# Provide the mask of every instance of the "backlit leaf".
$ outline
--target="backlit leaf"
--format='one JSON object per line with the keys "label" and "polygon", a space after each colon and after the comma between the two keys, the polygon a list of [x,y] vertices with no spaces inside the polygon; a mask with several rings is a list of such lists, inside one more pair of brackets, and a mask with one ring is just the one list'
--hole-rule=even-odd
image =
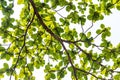
{"label": "backlit leaf", "polygon": [[18,4],[23,4],[24,2],[24,0],[18,0],[17,3]]}

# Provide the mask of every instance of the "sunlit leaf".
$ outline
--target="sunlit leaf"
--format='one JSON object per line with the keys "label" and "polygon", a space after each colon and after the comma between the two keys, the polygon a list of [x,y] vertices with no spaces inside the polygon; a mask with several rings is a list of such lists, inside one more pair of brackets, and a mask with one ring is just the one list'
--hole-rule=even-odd
{"label": "sunlit leaf", "polygon": [[23,4],[24,2],[24,0],[18,0],[17,3],[18,4]]}
{"label": "sunlit leaf", "polygon": [[106,67],[101,73],[105,75],[106,71]]}
{"label": "sunlit leaf", "polygon": [[[110,32],[110,28],[105,25],[105,21],[100,22],[100,20],[104,20],[107,14],[108,18],[112,12],[114,15],[115,9],[120,10],[120,0],[17,0],[17,4],[14,0],[0,0],[0,39],[1,43],[0,44],[0,58],[2,67],[0,69],[0,79],[4,80],[6,75],[16,80],[20,79],[21,80],[36,80],[38,76],[34,75],[36,74],[35,70],[40,70],[39,76],[42,78],[39,79],[43,80],[42,77],[44,77],[40,74],[45,74],[44,76],[45,80],[60,80],[67,79],[78,80],[108,80],[106,79],[114,80],[112,79],[118,80],[120,75],[119,73],[120,61],[120,44],[113,45],[111,40],[108,38],[113,34]],[[115,27],[113,25],[112,29]],[[41,73],[41,69],[42,71],[44,73]],[[109,26],[111,25],[106,24]]]}

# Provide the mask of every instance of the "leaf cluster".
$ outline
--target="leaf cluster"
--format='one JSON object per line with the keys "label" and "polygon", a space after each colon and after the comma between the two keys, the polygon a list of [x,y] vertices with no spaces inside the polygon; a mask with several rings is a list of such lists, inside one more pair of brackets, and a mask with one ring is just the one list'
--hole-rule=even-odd
{"label": "leaf cluster", "polygon": [[[82,1],[76,0],[45,0],[42,2],[39,0],[18,0],[18,5],[24,5],[20,13],[20,19],[16,19],[11,17],[15,11],[14,8],[14,0],[0,0],[0,11],[2,12],[3,16],[1,19],[0,33],[3,43],[10,43],[7,48],[0,44],[0,60],[12,61],[11,65],[8,63],[4,63],[2,68],[0,68],[0,80],[5,75],[9,76],[9,80],[10,80],[14,77],[15,80],[21,79],[26,80],[35,80],[35,76],[33,76],[34,69],[40,69],[44,66],[45,80],[52,80],[56,79],[61,80],[66,77],[66,75],[70,73],[70,78],[73,80],[105,80],[109,79],[112,80],[116,80],[120,79],[120,71],[117,70],[120,69],[120,44],[115,46],[106,38],[111,36],[110,27],[105,26],[105,23],[101,24],[99,28],[95,31],[96,35],[94,38],[92,31],[89,30],[94,27],[94,23],[100,20],[104,20],[104,15],[109,15],[113,12],[110,10],[115,9],[120,10],[120,0],[99,0],[96,5],[93,0],[80,0]],[[87,30],[85,27],[87,21],[91,21],[91,25]],[[95,39],[100,37],[101,43],[96,45]],[[102,62],[112,62],[114,65],[105,64]],[[63,16],[65,11],[68,16]],[[63,14],[58,13],[62,10]],[[71,25],[75,25],[73,29]],[[81,28],[81,31],[76,30]],[[88,14],[85,13],[88,12]],[[55,15],[58,14],[58,16]],[[93,49],[98,49],[96,50]]]}

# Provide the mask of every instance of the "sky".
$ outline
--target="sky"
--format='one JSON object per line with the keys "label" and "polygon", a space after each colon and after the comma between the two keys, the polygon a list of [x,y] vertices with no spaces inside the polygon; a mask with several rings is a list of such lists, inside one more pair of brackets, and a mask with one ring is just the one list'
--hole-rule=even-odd
{"label": "sky", "polygon": [[112,10],[112,14],[110,16],[106,16],[103,18],[105,19],[96,23],[95,24],[95,25],[97,28],[100,23],[104,23],[105,25],[110,27],[111,29],[111,33],[112,33],[110,37],[109,38],[110,41],[115,45],[117,45],[120,41],[120,36],[119,38],[120,34],[120,21],[119,23],[120,19],[120,11],[116,10]]}
{"label": "sky", "polygon": [[[107,26],[111,27],[111,33],[112,33],[110,37],[107,39],[110,40],[114,45],[118,45],[116,44],[120,43],[120,36],[119,38],[120,34],[120,11],[116,10],[112,10],[112,14],[110,16],[106,16],[105,15],[104,20],[96,22],[91,30],[92,31],[93,31],[98,28],[100,27],[98,26],[102,23],[103,23]],[[43,68],[39,70],[35,70],[34,75],[36,76],[36,80],[40,80],[38,79],[42,78],[40,79],[44,80],[44,72],[42,70]],[[13,9],[17,10],[14,14],[15,16],[13,17],[19,18],[20,7],[21,9],[22,5],[20,5],[18,6],[19,5],[15,5],[16,7]],[[96,41],[96,43],[99,43],[100,42],[99,37]],[[8,80],[9,77],[4,77],[6,78],[2,79],[3,80]],[[1,63],[5,62],[0,60],[0,64],[3,64]],[[2,16],[1,15],[2,15],[0,11],[0,18],[0,20]],[[2,66],[3,65],[0,65],[0,69]],[[90,25],[91,25],[91,23],[87,23]],[[67,78],[63,79],[61,80],[67,80],[65,79]],[[66,77],[70,75],[68,73],[68,75]],[[70,77],[69,80],[71,80]],[[64,15],[63,12],[62,14]],[[16,1],[18,0],[14,0]],[[0,21],[1,23],[1,19]],[[1,39],[0,41],[1,43]]]}

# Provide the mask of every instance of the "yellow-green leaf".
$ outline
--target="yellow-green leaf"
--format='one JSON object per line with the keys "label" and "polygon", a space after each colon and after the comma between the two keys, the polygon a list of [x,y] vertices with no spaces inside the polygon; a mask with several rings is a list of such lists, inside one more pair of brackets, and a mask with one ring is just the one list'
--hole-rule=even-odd
{"label": "yellow-green leaf", "polygon": [[105,75],[106,71],[106,67],[101,73],[101,74]]}
{"label": "yellow-green leaf", "polygon": [[18,0],[17,3],[18,5],[19,3],[19,5],[24,3],[24,0]]}

